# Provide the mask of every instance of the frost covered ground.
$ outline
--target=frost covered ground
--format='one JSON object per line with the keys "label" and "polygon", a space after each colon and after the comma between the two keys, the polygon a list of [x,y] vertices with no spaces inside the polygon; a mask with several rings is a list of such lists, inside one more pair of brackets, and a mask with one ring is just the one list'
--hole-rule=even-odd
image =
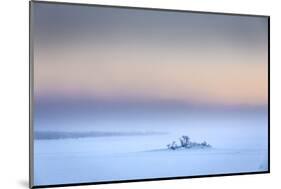
{"label": "frost covered ground", "polygon": [[[156,126],[152,128],[157,132],[153,134],[148,133],[139,135],[120,135],[121,130],[117,135],[94,137],[68,138],[66,139],[43,139],[34,141],[34,177],[35,185],[61,184],[121,180],[185,176],[204,175],[228,173],[259,172],[258,171],[267,171],[267,121],[266,117],[258,117],[254,118],[229,120],[227,117],[224,121],[214,119],[193,121],[192,124],[187,124],[188,120],[185,121],[178,119],[174,122],[174,126],[166,127],[165,133],[156,134],[160,129],[162,124],[171,124],[171,122],[163,122],[159,121],[159,130]],[[190,136],[193,141],[200,142],[205,140],[213,146],[209,149],[190,149],[168,150],[166,145],[183,134]],[[148,125],[149,126],[141,128],[147,131],[150,127],[148,123],[139,121],[138,124]],[[118,121],[114,122],[117,124],[133,124],[126,122]]]}

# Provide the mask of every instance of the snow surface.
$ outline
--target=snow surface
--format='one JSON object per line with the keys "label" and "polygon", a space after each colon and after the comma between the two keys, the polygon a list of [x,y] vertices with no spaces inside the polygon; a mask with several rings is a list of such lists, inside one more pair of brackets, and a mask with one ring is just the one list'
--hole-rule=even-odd
{"label": "snow surface", "polygon": [[[174,123],[159,121],[159,123],[153,122],[154,127],[146,126],[145,122],[135,122],[144,126],[134,127],[157,132],[163,132],[161,125],[165,128],[165,134],[153,135],[135,135],[77,138],[38,140],[34,140],[34,177],[35,185],[42,185],[107,181],[137,179],[169,177],[203,175],[267,171],[267,152],[267,117],[255,117],[231,120],[214,119],[193,121],[191,125],[189,120],[175,120]],[[207,141],[213,147],[209,149],[192,149],[168,150],[166,145],[172,141],[177,140],[182,135],[188,135],[192,141],[197,142]],[[115,121],[116,127],[122,131],[121,125],[126,122]],[[169,126],[163,126],[164,123]]]}

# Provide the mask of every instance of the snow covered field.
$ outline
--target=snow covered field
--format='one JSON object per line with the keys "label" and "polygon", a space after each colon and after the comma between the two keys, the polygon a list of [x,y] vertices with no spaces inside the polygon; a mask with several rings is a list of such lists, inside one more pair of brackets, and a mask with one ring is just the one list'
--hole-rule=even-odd
{"label": "snow covered field", "polygon": [[[143,124],[143,127],[134,127],[146,130],[151,129],[156,132],[161,131],[161,125],[166,124],[174,126],[166,127],[165,133],[141,135],[109,136],[59,139],[43,139],[34,141],[34,177],[35,185],[93,182],[104,181],[169,177],[203,175],[219,174],[228,173],[257,172],[267,170],[267,120],[266,116],[256,116],[252,117],[242,116],[241,119],[233,119],[227,118],[221,119],[194,119],[190,120],[184,119],[177,119],[172,122],[164,121],[139,121],[134,120],[136,124]],[[166,145],[172,141],[177,139],[184,134],[188,135],[192,141],[199,142],[206,140],[214,148],[206,149],[190,149],[168,150]],[[133,124],[128,121],[115,120],[115,124]],[[154,123],[153,129],[148,125]]]}

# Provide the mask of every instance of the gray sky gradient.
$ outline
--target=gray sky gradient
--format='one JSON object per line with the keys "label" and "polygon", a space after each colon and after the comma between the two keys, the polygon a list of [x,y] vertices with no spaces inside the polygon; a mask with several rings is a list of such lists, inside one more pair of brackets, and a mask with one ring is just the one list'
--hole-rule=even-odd
{"label": "gray sky gradient", "polygon": [[80,43],[88,43],[88,45],[101,45],[105,43],[123,43],[131,40],[145,43],[150,42],[155,45],[167,44],[185,47],[188,45],[193,47],[200,46],[213,47],[221,45],[227,48],[226,44],[234,48],[238,47],[246,50],[257,49],[263,51],[267,42],[267,18],[261,17],[236,16],[193,13],[173,12],[160,11],[117,8],[103,7],[93,7],[77,6],[54,4],[42,4],[38,3],[35,7],[34,17],[35,33],[35,44],[42,48],[60,48],[64,45],[68,45]]}
{"label": "gray sky gradient", "polygon": [[34,21],[33,25],[34,45],[35,96],[42,99],[59,95],[73,99],[80,99],[79,96],[105,100],[121,100],[128,99],[141,102],[162,101],[166,100],[187,103],[193,102],[198,103],[230,104],[242,105],[240,104],[263,105],[267,104],[267,17],[258,17],[223,15],[132,9],[104,7],[91,7],[54,4],[34,3]]}

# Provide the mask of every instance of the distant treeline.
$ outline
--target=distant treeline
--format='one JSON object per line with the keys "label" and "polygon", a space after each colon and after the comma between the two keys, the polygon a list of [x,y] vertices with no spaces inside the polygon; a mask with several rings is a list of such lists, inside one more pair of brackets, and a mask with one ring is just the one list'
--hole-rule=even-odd
{"label": "distant treeline", "polygon": [[58,131],[60,132],[54,131],[38,131],[34,133],[34,139],[41,140],[61,139],[69,139],[74,138],[72,139],[78,138],[97,137],[104,137],[123,136],[137,136],[154,135],[158,135],[167,134],[163,132],[102,132],[98,131],[82,132],[68,132]]}

